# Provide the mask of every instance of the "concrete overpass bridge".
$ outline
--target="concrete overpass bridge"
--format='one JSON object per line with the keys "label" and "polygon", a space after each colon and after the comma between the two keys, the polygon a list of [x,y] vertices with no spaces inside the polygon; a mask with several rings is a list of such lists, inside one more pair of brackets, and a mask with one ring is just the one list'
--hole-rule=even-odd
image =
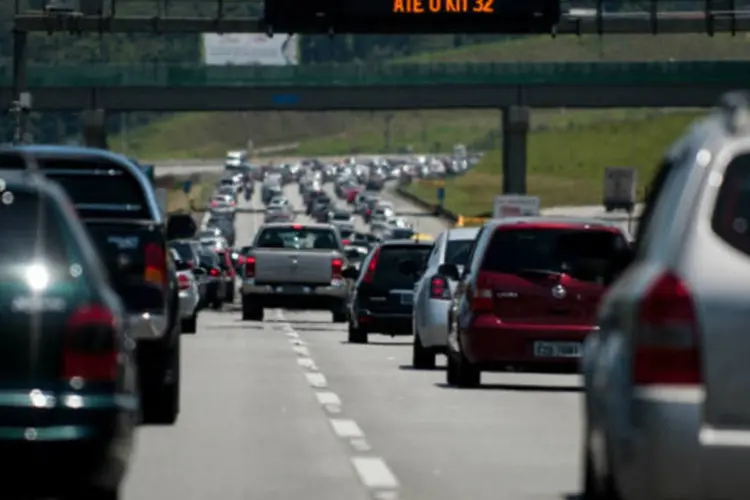
{"label": "concrete overpass bridge", "polygon": [[[347,65],[323,65],[279,67],[247,66],[152,65],[144,66],[29,66],[26,71],[27,88],[33,94],[35,110],[72,110],[105,109],[109,111],[173,111],[272,110],[366,110],[496,108],[515,106],[538,108],[562,107],[575,108],[640,107],[701,107],[713,105],[718,94],[733,89],[750,87],[750,62],[697,62],[617,63],[510,63]],[[12,69],[3,67],[0,71],[0,106],[7,108],[14,99]]]}

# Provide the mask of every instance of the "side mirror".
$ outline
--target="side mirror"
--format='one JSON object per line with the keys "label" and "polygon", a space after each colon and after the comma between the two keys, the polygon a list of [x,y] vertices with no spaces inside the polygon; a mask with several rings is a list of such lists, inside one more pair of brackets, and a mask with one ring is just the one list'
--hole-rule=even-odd
{"label": "side mirror", "polygon": [[437,272],[441,275],[446,277],[454,281],[459,281],[460,275],[458,268],[455,264],[445,263],[439,266]]}
{"label": "side mirror", "polygon": [[411,260],[404,260],[399,263],[398,268],[401,273],[408,276],[415,276],[419,273],[420,267],[415,261]]}
{"label": "side mirror", "polygon": [[354,280],[358,277],[359,273],[359,271],[356,267],[350,266],[343,270],[342,275],[345,278],[350,280]]}

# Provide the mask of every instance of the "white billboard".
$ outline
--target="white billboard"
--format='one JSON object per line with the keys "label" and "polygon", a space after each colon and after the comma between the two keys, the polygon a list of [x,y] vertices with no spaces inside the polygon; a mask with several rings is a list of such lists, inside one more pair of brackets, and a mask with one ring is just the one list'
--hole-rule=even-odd
{"label": "white billboard", "polygon": [[227,34],[205,33],[203,37],[203,60],[206,65],[294,65],[298,64],[298,37],[294,36],[280,35],[269,37],[264,34]]}

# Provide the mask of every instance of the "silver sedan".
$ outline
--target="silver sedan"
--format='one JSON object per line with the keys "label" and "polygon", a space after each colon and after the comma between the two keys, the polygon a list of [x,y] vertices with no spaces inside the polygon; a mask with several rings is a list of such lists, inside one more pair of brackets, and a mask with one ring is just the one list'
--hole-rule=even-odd
{"label": "silver sedan", "polygon": [[448,312],[455,282],[448,277],[440,275],[439,268],[444,263],[453,264],[460,268],[466,263],[480,228],[455,228],[443,232],[437,239],[425,265],[425,271],[415,286],[413,318],[414,343],[413,352],[413,364],[415,368],[434,368],[437,354],[444,352],[447,344],[448,324]]}

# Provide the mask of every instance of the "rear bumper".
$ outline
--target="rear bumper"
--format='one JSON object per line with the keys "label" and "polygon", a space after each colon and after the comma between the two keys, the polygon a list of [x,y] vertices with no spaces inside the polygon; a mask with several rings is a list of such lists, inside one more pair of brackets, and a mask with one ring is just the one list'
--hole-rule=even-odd
{"label": "rear bumper", "polygon": [[357,326],[368,333],[381,333],[391,335],[412,335],[412,314],[399,314],[377,313],[367,310],[361,309],[357,311],[357,316],[354,320]]}
{"label": "rear bumper", "polygon": [[[414,311],[418,332],[423,346],[428,347],[443,348],[447,345],[448,327],[448,314],[450,307],[450,301],[433,299],[428,299],[423,302],[424,311]],[[422,321],[418,320],[422,317]]]}
{"label": "rear bumper", "polygon": [[191,317],[198,307],[200,299],[197,289],[192,290],[184,290],[179,292],[180,310],[180,318],[183,319]]}
{"label": "rear bumper", "polygon": [[160,313],[142,312],[144,313],[128,313],[128,319],[129,325],[132,336],[137,340],[154,340],[164,338],[168,325],[168,318],[166,314]]}
{"label": "rear bumper", "polygon": [[505,324],[493,315],[483,315],[475,318],[472,324],[462,332],[461,345],[463,353],[469,361],[487,370],[504,369],[509,365],[522,365],[533,368],[548,369],[578,370],[580,357],[544,357],[536,356],[534,350],[534,342],[569,342],[582,343],[594,327],[589,325],[563,325]]}
{"label": "rear bumper", "polygon": [[242,284],[241,290],[243,295],[253,302],[261,307],[268,308],[306,309],[311,310],[319,309],[324,310],[339,309],[343,302],[348,296],[348,288],[345,280],[334,281],[328,286],[306,286],[304,293],[283,291],[286,285],[280,283],[274,286],[268,285],[257,285],[253,279],[245,279]]}

